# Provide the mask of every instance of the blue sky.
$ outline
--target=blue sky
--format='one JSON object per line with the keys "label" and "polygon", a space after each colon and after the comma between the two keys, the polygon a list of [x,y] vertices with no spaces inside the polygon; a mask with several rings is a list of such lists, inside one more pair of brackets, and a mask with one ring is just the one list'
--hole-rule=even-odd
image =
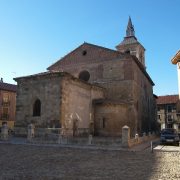
{"label": "blue sky", "polygon": [[154,89],[154,93],[158,95],[174,94],[178,93],[176,66],[171,64],[170,60],[180,48],[179,46],[180,42],[180,15],[179,10],[180,4],[180,0],[100,0],[10,0],[0,0],[0,77],[3,77],[5,83],[15,83],[13,77],[23,76],[46,71],[46,68],[84,42],[84,41],[112,49],[123,40],[129,16],[130,15],[135,28],[136,37],[146,49],[146,61],[147,71],[151,77],[155,84]]}

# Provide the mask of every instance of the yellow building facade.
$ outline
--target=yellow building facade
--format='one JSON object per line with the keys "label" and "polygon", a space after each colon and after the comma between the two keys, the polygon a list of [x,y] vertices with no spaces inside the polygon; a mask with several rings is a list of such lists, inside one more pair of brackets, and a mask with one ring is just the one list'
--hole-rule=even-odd
{"label": "yellow building facade", "polygon": [[2,79],[1,78],[0,85],[0,126],[1,128],[3,124],[7,124],[7,126],[11,129],[13,129],[15,121],[16,102],[16,85],[8,84],[9,83],[4,83]]}

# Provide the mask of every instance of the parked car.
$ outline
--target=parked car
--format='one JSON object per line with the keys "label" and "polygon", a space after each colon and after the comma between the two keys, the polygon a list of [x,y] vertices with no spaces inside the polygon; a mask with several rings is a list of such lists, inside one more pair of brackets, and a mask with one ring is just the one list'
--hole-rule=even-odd
{"label": "parked car", "polygon": [[179,143],[180,139],[176,130],[171,128],[165,128],[167,129],[163,129],[161,132],[160,140],[161,144],[168,144],[179,145]]}

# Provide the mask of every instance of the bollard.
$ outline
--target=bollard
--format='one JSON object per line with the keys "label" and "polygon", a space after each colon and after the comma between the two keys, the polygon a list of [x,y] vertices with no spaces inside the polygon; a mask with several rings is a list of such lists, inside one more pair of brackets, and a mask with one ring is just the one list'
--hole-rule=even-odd
{"label": "bollard", "polygon": [[28,133],[27,137],[28,141],[30,141],[31,142],[34,137],[34,125],[33,124],[29,124],[28,127]]}
{"label": "bollard", "polygon": [[151,153],[153,153],[153,142],[151,140]]}
{"label": "bollard", "polygon": [[92,135],[90,134],[88,138],[88,145],[91,145],[92,143]]}
{"label": "bollard", "polygon": [[58,144],[61,144],[62,142],[62,135],[60,133],[58,136]]}
{"label": "bollard", "polygon": [[3,124],[1,131],[1,139],[4,140],[8,140],[8,128],[7,124]]}
{"label": "bollard", "polygon": [[129,148],[130,144],[129,139],[130,141],[130,128],[129,127],[125,125],[125,126],[122,127],[122,147]]}

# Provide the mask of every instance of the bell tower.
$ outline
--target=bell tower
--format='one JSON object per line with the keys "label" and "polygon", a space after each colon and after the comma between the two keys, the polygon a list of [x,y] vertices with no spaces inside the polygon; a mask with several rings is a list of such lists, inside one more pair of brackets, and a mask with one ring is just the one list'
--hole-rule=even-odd
{"label": "bell tower", "polygon": [[144,67],[145,68],[146,68],[145,63],[145,48],[140,44],[135,36],[135,32],[134,27],[131,20],[131,17],[129,17],[128,23],[126,31],[126,36],[125,36],[123,41],[118,45],[116,47],[117,50],[123,53],[128,53],[137,57],[139,61]]}

